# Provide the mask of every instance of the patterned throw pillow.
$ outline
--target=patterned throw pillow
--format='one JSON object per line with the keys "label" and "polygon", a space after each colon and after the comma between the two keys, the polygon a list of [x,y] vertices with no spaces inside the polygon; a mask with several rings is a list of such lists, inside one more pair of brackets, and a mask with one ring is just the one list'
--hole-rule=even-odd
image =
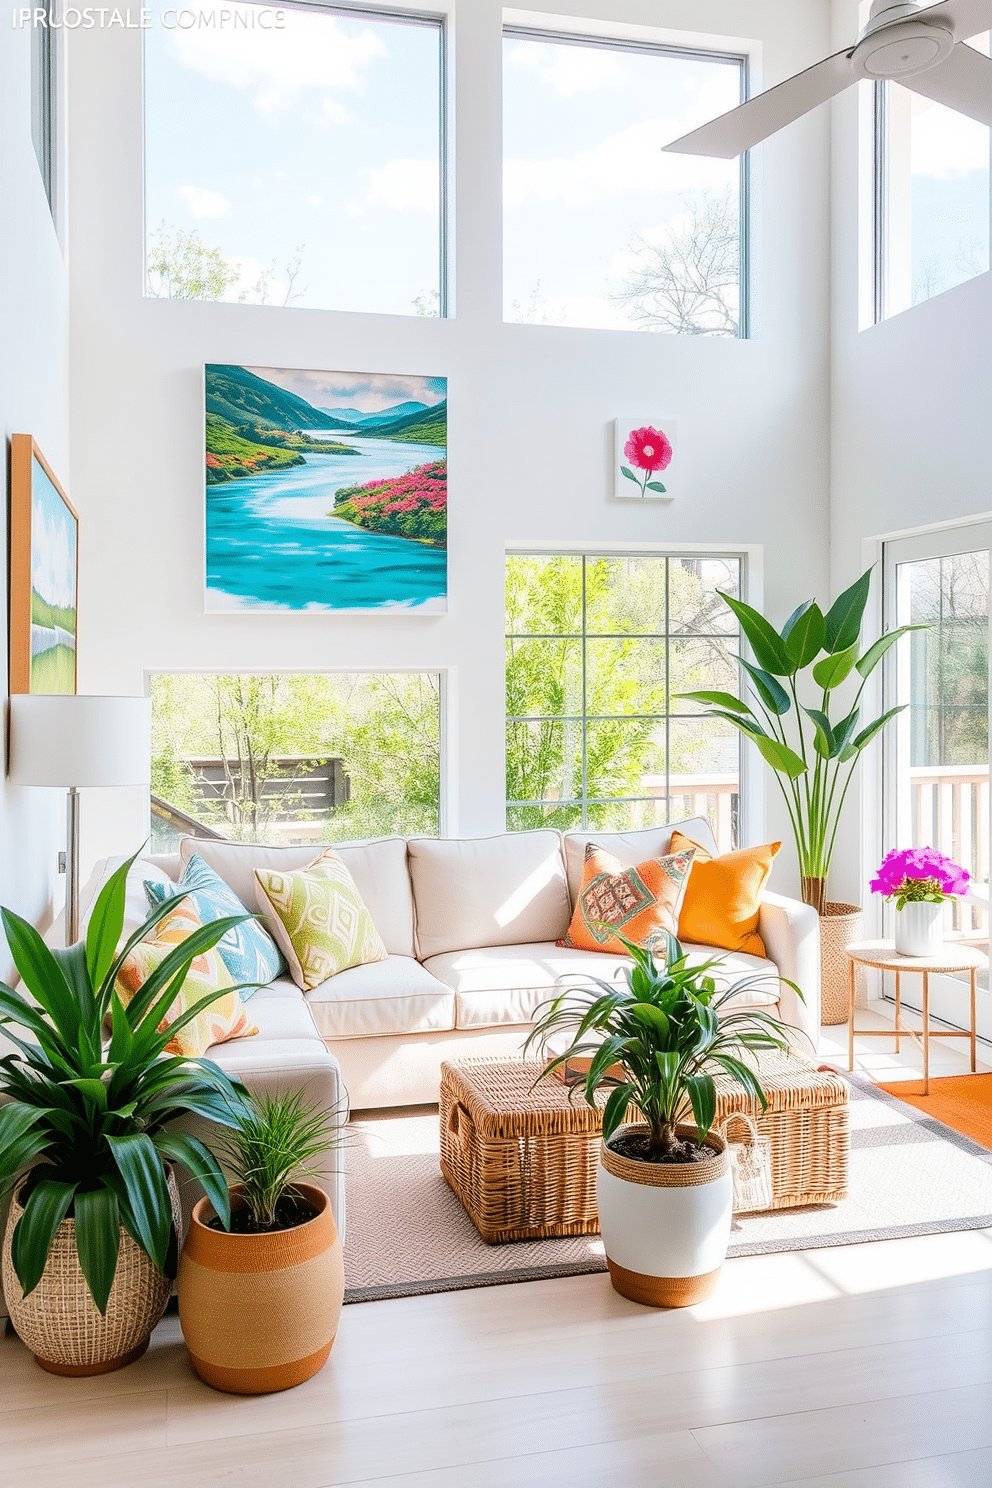
{"label": "patterned throw pillow", "polygon": [[582,882],[568,932],[557,944],[586,950],[624,954],[626,949],[617,932],[630,942],[652,950],[662,938],[663,931],[676,935],[679,909],[693,859],[692,850],[652,859],[632,867],[625,867],[610,853],[589,842],[586,848]]}
{"label": "patterned throw pillow", "polygon": [[[224,961],[215,948],[196,957],[192,962],[182,989],[159,1025],[160,1032],[199,1000],[212,992],[218,993],[216,1000],[178,1031],[165,1047],[165,1052],[186,1057],[200,1057],[213,1045],[235,1038],[257,1034],[258,1029],[250,1024],[249,1017]],[[124,961],[115,984],[115,989],[123,1004],[128,1005],[155,969],[175,948],[202,924],[189,903],[183,903],[154,927],[153,938],[140,942]]]}
{"label": "patterned throw pillow", "polygon": [[715,858],[704,848],[676,830],[672,838],[672,848],[681,851],[694,851],[695,855],[679,917],[680,934],[686,940],[765,958],[766,949],[757,929],[763,890],[782,842],[735,850]]}
{"label": "patterned throw pillow", "polygon": [[388,953],[348,869],[338,854],[329,848],[305,869],[289,872],[266,869],[254,870],[260,901],[271,909],[273,931],[287,960],[292,978],[306,992],[346,968],[386,959]]}
{"label": "patterned throw pillow", "polygon": [[[243,994],[246,1000],[258,988],[277,978],[287,967],[273,938],[257,920],[249,919],[228,931],[219,943],[218,950],[235,984],[254,984]],[[143,881],[149,903],[154,907],[167,898],[186,897],[183,901],[191,906],[204,924],[220,918],[249,912],[226,883],[194,853],[177,885]]]}

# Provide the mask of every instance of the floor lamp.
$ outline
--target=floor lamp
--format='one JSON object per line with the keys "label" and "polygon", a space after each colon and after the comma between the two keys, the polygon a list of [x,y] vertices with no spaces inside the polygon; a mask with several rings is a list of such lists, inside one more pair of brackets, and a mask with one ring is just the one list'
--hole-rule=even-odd
{"label": "floor lamp", "polygon": [[151,734],[151,699],[144,697],[15,694],[10,697],[8,776],[12,784],[37,787],[60,787],[68,790],[67,827],[65,940],[68,946],[79,938],[79,788],[150,784]]}

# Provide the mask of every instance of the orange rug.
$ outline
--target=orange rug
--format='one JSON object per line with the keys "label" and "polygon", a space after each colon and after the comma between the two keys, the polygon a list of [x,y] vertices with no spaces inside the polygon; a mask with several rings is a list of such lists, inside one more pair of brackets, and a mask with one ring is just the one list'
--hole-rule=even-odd
{"label": "orange rug", "polygon": [[930,1078],[930,1095],[922,1095],[922,1081],[902,1081],[880,1084],[880,1088],[986,1148],[992,1149],[992,1074],[975,1074],[955,1077]]}

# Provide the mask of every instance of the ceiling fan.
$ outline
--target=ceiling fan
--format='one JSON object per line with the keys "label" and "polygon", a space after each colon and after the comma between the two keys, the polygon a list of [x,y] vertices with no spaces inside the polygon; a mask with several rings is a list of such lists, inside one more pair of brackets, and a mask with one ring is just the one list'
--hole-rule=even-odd
{"label": "ceiling fan", "polygon": [[854,45],[827,58],[664,147],[666,151],[732,159],[860,80],[894,80],[922,95],[992,127],[992,61],[962,41],[992,28],[992,0],[948,0],[921,9],[917,4],[875,0],[866,26]]}

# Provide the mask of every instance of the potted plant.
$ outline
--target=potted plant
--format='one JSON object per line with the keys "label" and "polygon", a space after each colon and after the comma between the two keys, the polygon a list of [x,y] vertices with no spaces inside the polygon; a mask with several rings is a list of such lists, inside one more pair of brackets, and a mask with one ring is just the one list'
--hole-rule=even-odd
{"label": "potted plant", "polygon": [[870,890],[894,901],[897,913],[895,924],[895,951],[901,955],[921,957],[938,955],[942,946],[941,923],[944,902],[967,892],[971,874],[931,847],[890,851],[883,860],[876,877],[870,881]]}
{"label": "potted plant", "polygon": [[160,1024],[182,987],[192,962],[245,917],[230,917],[202,926],[167,954],[126,1008],[115,993],[115,980],[126,957],[160,920],[175,911],[175,900],[157,907],[119,951],[125,908],[125,880],[134,857],[111,876],[96,901],[85,940],[65,949],[49,949],[31,924],[3,908],[2,924],[27,996],[0,982],[0,1024],[17,1051],[0,1060],[0,1194],[28,1167],[13,1196],[3,1244],[3,1288],[14,1326],[43,1368],[59,1374],[97,1374],[121,1367],[141,1355],[169,1297],[177,1262],[178,1195],[167,1165],[179,1160],[226,1213],[227,1191],[219,1163],[202,1141],[164,1129],[179,1115],[197,1114],[227,1125],[247,1093],[208,1060],[162,1055],[168,1040],[217,996],[204,997],[160,1031]]}
{"label": "potted plant", "polygon": [[[749,695],[743,699],[722,691],[695,691],[678,695],[705,705],[710,715],[729,723],[751,741],[774,771],[788,811],[798,853],[803,900],[817,910],[821,922],[823,1022],[845,1022],[848,1004],[845,944],[860,937],[861,907],[827,900],[827,883],[841,815],[860,756],[904,705],[893,707],[865,724],[860,713],[865,684],[888,650],[906,633],[926,626],[904,625],[885,633],[862,652],[860,635],[872,577],[870,568],[823,613],[813,599],[800,604],[778,632],[756,609],[729,595],[721,596],[738,619],[756,660],[739,658]],[[843,716],[831,716],[839,688],[850,679],[857,679],[857,690],[837,709]]]}
{"label": "potted plant", "polygon": [[325,1363],[335,1338],[344,1292],[342,1250],[329,1201],[321,1187],[300,1180],[310,1175],[312,1161],[340,1141],[341,1111],[304,1106],[302,1092],[266,1096],[244,1107],[224,1148],[224,1161],[235,1180],[228,1214],[218,1210],[210,1194],[194,1207],[177,1277],[181,1326],[193,1366],[202,1379],[218,1389],[241,1394],[267,1393],[289,1388],[313,1376]]}
{"label": "potted plant", "polygon": [[[543,1005],[527,1044],[542,1049],[564,1032],[570,1044],[549,1061],[541,1077],[563,1069],[567,1083],[593,1105],[597,1090],[611,1090],[603,1111],[603,1139],[597,1176],[598,1216],[614,1289],[633,1300],[652,1306],[686,1306],[710,1294],[725,1256],[731,1226],[732,1182],[725,1140],[713,1130],[717,1106],[713,1072],[729,1073],[764,1110],[766,1103],[757,1072],[741,1056],[788,1047],[783,1028],[771,1015],[755,1009],[719,1014],[725,1002],[749,982],[763,979],[760,973],[720,993],[713,972],[721,963],[716,959],[689,967],[678,940],[668,935],[664,967],[658,965],[652,952],[624,940],[633,963],[614,984],[596,978],[594,987],[571,987]],[[636,1108],[639,1120],[625,1125],[629,1109]],[[588,1060],[588,1068],[576,1072],[572,1063]]]}

